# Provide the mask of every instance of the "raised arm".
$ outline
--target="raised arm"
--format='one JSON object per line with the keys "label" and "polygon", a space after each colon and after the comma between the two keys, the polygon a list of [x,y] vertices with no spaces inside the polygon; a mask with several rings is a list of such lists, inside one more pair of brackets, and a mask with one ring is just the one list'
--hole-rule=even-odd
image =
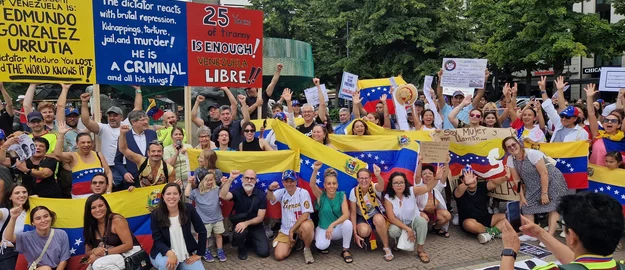
{"label": "raised arm", "polygon": [[6,104],[5,108],[10,117],[14,117],[15,112],[14,109],[13,102],[11,97],[4,87],[2,82],[0,82],[0,91],[2,94],[3,98],[6,103]]}
{"label": "raised arm", "polygon": [[62,88],[61,92],[57,101],[56,107],[56,121],[59,122],[65,122],[65,112],[67,97],[67,95],[71,86],[71,84],[61,84]]}
{"label": "raised arm", "polygon": [[12,243],[16,243],[15,227],[17,218],[21,215],[23,209],[21,205],[18,205],[11,209],[10,210],[10,218],[6,227],[3,235],[4,239],[11,242]]}
{"label": "raised arm", "polygon": [[228,201],[232,200],[233,196],[233,195],[230,191],[230,187],[233,181],[240,175],[240,171],[236,170],[232,171],[231,171],[230,175],[228,178],[222,177],[222,187],[221,187],[219,195],[221,199]]}
{"label": "raised arm", "polygon": [[[516,105],[517,104],[513,104],[512,99],[512,90],[509,83],[505,83],[503,90],[504,98],[506,101],[506,111],[508,112],[511,122],[513,122],[517,120],[518,119],[518,115],[515,109]],[[502,119],[505,120],[505,119],[506,118]]]}
{"label": "raised arm", "polygon": [[283,68],[283,64],[282,63],[278,63],[276,67],[276,71],[275,71],[271,81],[266,90],[266,94],[271,97],[276,86],[279,80],[281,72]]}
{"label": "raised arm", "polygon": [[86,126],[89,131],[95,134],[99,134],[100,132],[100,128],[98,123],[90,118],[89,104],[88,104],[91,95],[88,93],[84,93],[80,95],[81,101],[81,117],[82,123]]}
{"label": "raised arm", "polygon": [[317,174],[322,166],[323,163],[319,161],[315,161],[313,164],[313,171],[311,175],[310,181],[310,185],[311,191],[312,191],[315,198],[319,201],[321,196],[323,192],[318,186],[316,182],[317,178],[316,179]]}
{"label": "raised arm", "polygon": [[354,114],[354,118],[357,119],[361,117],[360,105],[363,99],[360,96],[360,95],[359,91],[356,91],[352,96],[353,105],[352,112]]}
{"label": "raised arm", "polygon": [[457,198],[461,198],[468,188],[468,186],[476,182],[477,182],[477,178],[474,174],[473,171],[465,171],[467,172],[463,172],[463,178],[454,191],[454,197]]}
{"label": "raised arm", "polygon": [[546,125],[544,117],[542,112],[542,108],[540,103],[538,100],[534,100],[533,103],[534,104],[533,108],[534,108],[537,115],[538,120],[539,124],[539,128],[544,131]]}
{"label": "raised arm", "polygon": [[54,150],[54,154],[58,160],[67,163],[71,163],[73,160],[74,155],[73,152],[63,152],[64,137],[65,135],[69,130],[69,128],[67,127],[65,122],[57,122],[58,131],[59,133],[57,138],[56,145]]}
{"label": "raised arm", "polygon": [[241,110],[243,117],[243,121],[240,122],[242,128],[243,126],[243,124],[250,121],[250,113],[247,105],[245,102],[245,96],[241,95],[237,95],[238,99],[241,104]]}
{"label": "raised arm", "polygon": [[129,160],[134,163],[138,165],[140,164],[143,157],[143,156],[133,152],[133,151],[129,150],[127,143],[126,137],[128,132],[131,128],[127,125],[122,125],[120,128],[120,133],[119,137],[118,142],[119,151]]}
{"label": "raised arm", "polygon": [[[483,98],[485,91],[485,86],[486,86],[485,84],[482,88],[478,89],[476,94],[472,102],[472,108],[479,108],[479,103],[482,96]],[[485,71],[485,79],[484,83],[486,84],[488,80],[490,73],[487,68]]]}
{"label": "raised arm", "polygon": [[563,76],[559,76],[555,81],[555,85],[557,89],[558,97],[558,106],[559,104],[558,113],[559,113],[566,108],[566,104],[564,96],[564,89],[568,83],[567,81],[566,83]]}
{"label": "raised arm", "polygon": [[38,84],[31,83],[26,91],[24,101],[23,100],[24,113],[27,114],[34,111],[33,109],[33,105],[32,105],[35,93],[36,88]]}
{"label": "raised arm", "polygon": [[437,72],[438,78],[438,82],[437,87],[436,94],[438,101],[438,108],[442,109],[444,107],[445,103],[445,101],[443,93],[443,89],[441,85],[443,74],[443,69],[440,69],[438,73]]}
{"label": "raised arm", "polygon": [[421,118],[421,114],[417,113],[416,107],[414,104],[410,107],[412,107],[412,117],[415,128],[415,130],[421,130],[421,124],[422,126]]}
{"label": "raised arm", "polygon": [[313,81],[317,89],[319,98],[319,102],[318,115],[322,122],[326,122],[326,112],[327,110],[325,97],[323,93],[322,89],[320,85],[320,81],[318,78],[314,78]]}
{"label": "raised arm", "polygon": [[593,83],[587,85],[584,89],[586,93],[587,105],[587,116],[590,128],[590,130],[592,138],[595,138],[599,133],[599,129],[598,125],[597,118],[593,104],[594,98],[593,100],[594,95],[598,93],[599,92],[595,90],[595,84],[591,84]]}
{"label": "raised arm", "polygon": [[230,102],[231,110],[233,113],[233,118],[236,118],[237,112],[238,105],[237,100],[229,89],[228,87],[221,87],[220,90],[222,90],[225,94]]}
{"label": "raised arm", "polygon": [[381,175],[381,169],[378,165],[374,164],[373,165],[373,170],[375,175],[378,180],[378,183],[374,185],[375,189],[375,191],[379,192],[383,192],[385,187],[385,183],[384,179]]}
{"label": "raised arm", "polygon": [[135,89],[135,95],[134,106],[133,111],[139,111],[143,110],[142,104],[143,104],[142,92],[140,86],[136,85],[131,86]]}
{"label": "raised arm", "polygon": [[547,95],[546,89],[547,91],[546,84],[546,76],[541,76],[541,80],[538,83],[539,88],[543,102],[549,99],[551,98]]}
{"label": "raised arm", "polygon": [[192,109],[191,114],[192,121],[197,127],[201,127],[205,124],[203,120],[199,116],[198,118],[199,107],[201,103],[205,101],[205,97],[201,95],[198,95]]}
{"label": "raised arm", "polygon": [[503,176],[505,177],[502,177],[488,181],[487,184],[487,189],[490,191],[496,188],[507,181],[507,177]]}
{"label": "raised arm", "polygon": [[387,105],[387,94],[383,94],[380,98],[380,102],[381,101],[383,105],[384,123],[383,127],[389,129],[391,128],[391,121],[390,116]]}
{"label": "raised arm", "polygon": [[449,113],[448,118],[451,123],[454,127],[458,127],[459,125],[459,121],[457,117],[458,114],[461,110],[472,102],[472,97],[471,95],[467,95],[462,102],[458,106],[454,107],[452,111]]}
{"label": "raised arm", "polygon": [[285,101],[287,105],[287,123],[291,126],[295,128],[296,126],[294,115],[294,113],[292,103],[292,92],[289,88],[285,88],[282,93],[282,97]]}

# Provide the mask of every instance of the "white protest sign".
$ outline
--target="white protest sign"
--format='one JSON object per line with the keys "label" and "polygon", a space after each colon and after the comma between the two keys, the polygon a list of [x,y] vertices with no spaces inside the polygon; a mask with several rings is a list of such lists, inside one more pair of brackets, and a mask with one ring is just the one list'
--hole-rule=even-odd
{"label": "white protest sign", "polygon": [[461,91],[464,95],[465,96],[471,95],[471,97],[474,93],[475,88],[454,87],[443,87],[443,93],[444,95],[453,96],[453,94],[457,91]]}
{"label": "white protest sign", "polygon": [[17,155],[19,160],[22,161],[29,159],[32,156],[36,149],[35,145],[31,138],[27,135],[23,134],[18,137],[18,143],[10,146],[8,149],[10,151],[14,151]]}
{"label": "white protest sign", "polygon": [[339,94],[339,98],[341,98],[347,100],[352,100],[352,96],[358,89],[357,90],[358,75],[352,74],[348,72],[343,72],[343,75],[340,89]]}
{"label": "white protest sign", "polygon": [[444,58],[442,66],[443,70],[443,74],[441,84],[442,87],[453,87],[476,88],[482,88],[485,84],[485,72],[487,65],[487,59],[472,59],[450,58]]}
{"label": "white protest sign", "polygon": [[[571,85],[566,85],[563,90],[563,93],[565,93],[569,90],[570,86]],[[552,95],[552,99],[556,99],[558,97],[558,93],[557,91]]]}
{"label": "white protest sign", "polygon": [[599,90],[602,91],[618,92],[621,88],[625,88],[625,68],[621,67],[602,67],[601,69],[599,85]]}
{"label": "white protest sign", "polygon": [[[319,101],[318,90],[316,86],[312,87],[304,90],[307,102],[309,104],[314,106],[319,105]],[[321,84],[320,86],[324,96],[326,102],[328,101],[328,97],[327,90],[325,84]]]}

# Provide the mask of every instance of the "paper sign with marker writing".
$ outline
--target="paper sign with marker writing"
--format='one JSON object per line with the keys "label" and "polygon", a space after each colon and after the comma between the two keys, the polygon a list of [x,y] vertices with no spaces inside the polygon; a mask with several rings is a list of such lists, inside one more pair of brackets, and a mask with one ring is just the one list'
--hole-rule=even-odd
{"label": "paper sign with marker writing", "polygon": [[237,87],[244,88],[253,87],[262,88],[263,32],[263,11],[195,3],[187,3],[187,28],[189,75],[189,86]]}
{"label": "paper sign with marker writing", "polygon": [[475,88],[454,87],[443,87],[443,93],[444,95],[453,96],[453,94],[457,91],[461,91],[464,95],[465,97],[469,95],[473,96]]}
{"label": "paper sign with marker writing", "polygon": [[599,85],[599,91],[605,91],[618,92],[621,88],[625,88],[625,68],[621,67],[602,67],[601,70]]}
{"label": "paper sign with marker writing", "polygon": [[95,67],[92,6],[92,1],[76,0],[52,1],[18,1],[0,0],[0,56],[0,81],[11,82],[56,83],[95,83]]}
{"label": "paper sign with marker writing", "polygon": [[[305,95],[306,97],[307,103],[314,106],[319,105],[319,99],[318,90],[316,86],[312,87],[304,90]],[[325,84],[321,84],[320,86],[322,91],[324,95],[325,101],[328,102],[328,97],[327,90]]]}
{"label": "paper sign with marker writing", "polygon": [[419,154],[423,157],[423,163],[444,163],[448,161],[449,155],[449,142],[430,142],[424,141],[420,143],[420,150]]}
{"label": "paper sign with marker writing", "polygon": [[433,141],[443,142],[462,143],[474,143],[491,140],[492,139],[503,139],[510,136],[516,136],[516,131],[511,128],[493,128],[479,127],[477,128],[465,128],[457,129],[443,130],[439,132],[435,132],[431,134]]}
{"label": "paper sign with marker writing", "polygon": [[99,0],[94,2],[95,47],[98,73],[96,79],[98,83],[167,86],[183,86],[187,84],[186,4],[174,1],[161,1],[139,2],[127,0]]}
{"label": "paper sign with marker writing", "polygon": [[352,74],[348,72],[343,72],[341,86],[339,94],[339,98],[341,98],[347,100],[352,100],[352,96],[358,89],[357,85],[358,79],[358,75]]}
{"label": "paper sign with marker writing", "polygon": [[453,87],[476,88],[482,88],[485,84],[485,72],[487,64],[487,59],[472,59],[450,58],[444,58],[442,66],[443,70],[443,74],[441,84],[442,87]]}

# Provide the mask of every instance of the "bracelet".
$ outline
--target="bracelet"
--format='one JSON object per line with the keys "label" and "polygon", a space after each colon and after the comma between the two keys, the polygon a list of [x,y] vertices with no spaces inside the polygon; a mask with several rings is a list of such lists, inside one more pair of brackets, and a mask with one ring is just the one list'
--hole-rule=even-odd
{"label": "bracelet", "polygon": [[540,94],[546,94],[548,92],[544,91],[540,91]]}
{"label": "bracelet", "polygon": [[135,91],[137,92],[135,93],[137,93],[141,94],[142,92],[140,89]]}

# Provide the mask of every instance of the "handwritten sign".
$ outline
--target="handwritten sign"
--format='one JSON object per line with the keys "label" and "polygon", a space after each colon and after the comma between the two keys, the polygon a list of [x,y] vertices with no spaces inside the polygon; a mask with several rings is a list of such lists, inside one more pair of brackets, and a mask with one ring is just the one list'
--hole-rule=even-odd
{"label": "handwritten sign", "polygon": [[625,88],[625,68],[621,67],[602,67],[600,75],[599,88],[600,91],[605,91],[618,92],[621,88]]}
{"label": "handwritten sign", "polygon": [[358,89],[357,85],[358,79],[358,75],[352,74],[348,72],[343,72],[341,86],[339,94],[339,98],[341,98],[347,100],[352,100],[352,96]]}
{"label": "handwritten sign", "polygon": [[261,88],[262,84],[263,32],[263,12],[254,10],[196,3],[187,3],[187,20],[189,79],[189,86],[208,86],[219,87],[223,86],[244,88],[253,87]]}
{"label": "handwritten sign", "polygon": [[95,83],[94,39],[93,34],[92,1],[76,0],[52,1],[36,1],[0,0],[0,7],[2,11],[0,15],[0,81],[50,83]]}
{"label": "handwritten sign", "polygon": [[94,0],[95,49],[97,61],[96,66],[98,72],[96,78],[98,83],[169,86],[182,86],[187,84],[186,4],[174,1],[160,1],[140,2],[128,0]]}
{"label": "handwritten sign", "polygon": [[423,163],[442,163],[446,162],[449,157],[449,146],[450,146],[449,142],[433,142],[421,141],[420,144],[420,154],[423,158]]}
{"label": "handwritten sign", "polygon": [[506,201],[516,201],[520,200],[519,189],[519,182],[510,179],[505,183],[498,186],[494,189],[489,192],[489,196],[495,198]]}
{"label": "handwritten sign", "polygon": [[502,139],[511,136],[516,136],[514,129],[496,128],[492,128],[481,127],[477,128],[467,128],[448,130],[443,130],[439,132],[435,132],[431,134],[433,141],[445,142],[460,143],[475,143],[489,140],[499,138],[497,139]]}
{"label": "handwritten sign", "polygon": [[[308,104],[315,106],[320,104],[319,99],[318,90],[316,86],[304,90],[304,91],[306,98]],[[327,90],[325,84],[321,84],[320,86],[324,96],[326,102],[328,102],[328,97]]]}
{"label": "handwritten sign", "polygon": [[441,84],[442,87],[453,87],[476,88],[482,88],[485,84],[485,72],[487,64],[487,59],[472,59],[450,58],[444,58],[442,66],[443,70],[443,74]]}
{"label": "handwritten sign", "polygon": [[444,95],[453,96],[453,94],[457,91],[461,91],[464,95],[465,97],[469,95],[473,96],[475,88],[454,87],[443,87],[443,93]]}

